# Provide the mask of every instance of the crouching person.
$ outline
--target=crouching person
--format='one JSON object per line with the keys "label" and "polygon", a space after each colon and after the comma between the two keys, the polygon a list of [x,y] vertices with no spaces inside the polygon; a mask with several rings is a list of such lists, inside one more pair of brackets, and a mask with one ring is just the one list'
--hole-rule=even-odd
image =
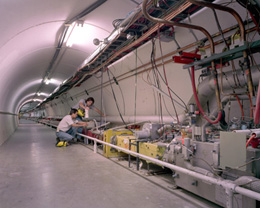
{"label": "crouching person", "polygon": [[71,109],[70,114],[65,116],[60,122],[58,125],[56,133],[57,137],[58,137],[57,140],[56,146],[60,147],[61,146],[67,146],[69,141],[76,137],[75,136],[77,132],[77,127],[83,127],[87,126],[87,122],[83,122],[81,121],[75,120],[77,116],[78,110],[76,109]]}

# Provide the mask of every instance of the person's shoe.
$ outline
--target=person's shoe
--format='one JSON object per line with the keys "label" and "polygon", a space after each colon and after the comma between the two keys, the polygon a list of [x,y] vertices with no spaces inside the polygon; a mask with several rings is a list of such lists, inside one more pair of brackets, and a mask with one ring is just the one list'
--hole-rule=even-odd
{"label": "person's shoe", "polygon": [[65,141],[59,141],[56,145],[56,147],[66,147],[67,146],[67,142]]}

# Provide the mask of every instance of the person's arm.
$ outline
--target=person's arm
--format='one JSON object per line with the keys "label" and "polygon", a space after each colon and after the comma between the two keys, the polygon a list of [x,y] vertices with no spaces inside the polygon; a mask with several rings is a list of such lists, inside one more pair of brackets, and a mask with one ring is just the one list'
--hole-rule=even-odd
{"label": "person's arm", "polygon": [[75,123],[70,126],[74,127],[84,127],[88,125],[87,122],[78,122],[76,125]]}
{"label": "person's arm", "polygon": [[88,123],[87,122],[79,121],[78,120],[77,124],[84,125],[86,125],[87,127]]}
{"label": "person's arm", "polygon": [[80,107],[86,110],[86,109],[89,110],[89,107],[84,106],[84,105],[81,101],[79,104]]}
{"label": "person's arm", "polygon": [[100,114],[102,117],[106,117],[105,116],[98,108],[94,107],[93,110]]}

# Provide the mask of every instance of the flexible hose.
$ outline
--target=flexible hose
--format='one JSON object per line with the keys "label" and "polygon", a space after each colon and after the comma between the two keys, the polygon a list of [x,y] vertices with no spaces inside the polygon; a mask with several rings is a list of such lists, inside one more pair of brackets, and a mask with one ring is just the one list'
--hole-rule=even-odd
{"label": "flexible hose", "polygon": [[252,140],[256,137],[256,134],[254,132],[251,137],[249,139],[246,144],[246,149],[251,141]]}
{"label": "flexible hose", "polygon": [[244,113],[243,108],[239,99],[237,95],[235,95],[236,98],[239,104],[241,111],[242,116],[242,120],[244,120]]}
{"label": "flexible hose", "polygon": [[[215,53],[215,49],[213,39],[207,30],[204,29],[204,28],[197,25],[193,25],[182,23],[177,22],[173,21],[169,21],[164,19],[161,19],[150,16],[148,12],[146,7],[148,0],[144,0],[142,6],[143,13],[145,17],[146,18],[150,21],[153,22],[165,24],[175,26],[183,27],[185,28],[198,30],[202,32],[207,37],[210,44],[210,48],[211,54],[214,54]],[[207,121],[213,124],[218,123],[218,122],[221,118],[222,113],[221,112],[222,105],[220,100],[220,96],[218,86],[218,82],[216,69],[214,60],[211,61],[212,70],[215,74],[215,79],[214,77],[216,87],[215,89],[217,102],[219,110],[220,110],[218,117],[215,121],[213,121],[206,117],[204,112],[200,106],[201,109],[200,110],[204,117]],[[196,93],[194,93],[194,96],[196,96]],[[194,81],[194,86],[195,84],[195,79]],[[197,98],[198,104],[199,102]],[[194,89],[196,89],[195,86]]]}
{"label": "flexible hose", "polygon": [[221,110],[219,110],[217,118],[214,121],[208,118],[205,114],[205,113],[202,108],[199,101],[196,90],[195,81],[195,71],[194,67],[195,66],[191,67],[191,75],[192,87],[195,100],[198,107],[200,111],[203,116],[209,123],[214,124],[218,123],[220,120],[222,116]]}

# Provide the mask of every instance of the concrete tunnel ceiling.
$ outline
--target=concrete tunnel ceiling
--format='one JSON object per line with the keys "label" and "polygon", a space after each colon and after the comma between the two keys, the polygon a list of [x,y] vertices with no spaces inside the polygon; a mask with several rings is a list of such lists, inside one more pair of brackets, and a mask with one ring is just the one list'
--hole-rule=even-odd
{"label": "concrete tunnel ceiling", "polygon": [[[60,83],[74,74],[78,66],[98,47],[93,44],[94,37],[103,40],[114,30],[112,23],[115,19],[124,19],[128,13],[135,9],[141,1],[123,0],[125,1],[113,0],[106,1],[96,0],[90,0],[86,1],[80,0],[48,0],[44,1],[36,0],[25,0],[21,1],[9,0],[3,0],[0,9],[1,14],[0,29],[1,29],[0,52],[0,69],[1,73],[0,80],[0,85],[1,89],[5,89],[0,92],[3,102],[0,103],[0,110],[7,112],[18,113],[19,107],[24,110],[36,105],[40,102],[32,99],[42,100],[49,94],[53,92]],[[101,4],[91,12],[79,19],[79,23],[88,29],[88,39],[75,43],[70,47],[66,46],[66,42],[63,43],[59,55],[50,70],[49,77],[52,81],[57,80],[47,85],[43,84],[43,79],[54,55],[65,24],[70,20],[78,15],[83,11],[99,2]],[[37,96],[38,91],[46,95]],[[26,106],[18,106],[22,104]]]}

